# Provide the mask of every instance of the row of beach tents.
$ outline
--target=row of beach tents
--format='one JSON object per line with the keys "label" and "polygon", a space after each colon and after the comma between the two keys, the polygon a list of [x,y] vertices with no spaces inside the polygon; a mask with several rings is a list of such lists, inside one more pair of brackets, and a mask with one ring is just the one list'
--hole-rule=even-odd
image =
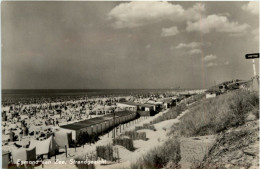
{"label": "row of beach tents", "polygon": [[68,149],[72,142],[72,133],[67,132],[63,131],[59,131],[54,133],[55,134],[51,136],[45,140],[41,141],[37,140],[31,140],[28,148],[23,147],[13,150],[9,153],[3,153],[2,156],[2,168],[8,168],[8,164],[13,164],[20,165],[21,161],[23,162],[27,161],[28,162],[33,162],[39,159],[43,159],[43,156],[48,155],[48,158],[55,155],[60,150],[58,149],[63,149],[67,152],[67,147]]}

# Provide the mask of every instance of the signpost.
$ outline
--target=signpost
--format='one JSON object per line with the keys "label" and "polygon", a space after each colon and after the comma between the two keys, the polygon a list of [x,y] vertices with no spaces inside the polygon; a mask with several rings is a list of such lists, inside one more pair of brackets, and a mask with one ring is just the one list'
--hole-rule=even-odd
{"label": "signpost", "polygon": [[245,57],[247,59],[252,59],[253,69],[254,76],[253,79],[253,86],[252,84],[253,89],[257,89],[258,91],[259,85],[259,81],[258,81],[259,79],[257,77],[255,65],[255,59],[259,58],[259,53],[254,53],[250,54],[246,54]]}

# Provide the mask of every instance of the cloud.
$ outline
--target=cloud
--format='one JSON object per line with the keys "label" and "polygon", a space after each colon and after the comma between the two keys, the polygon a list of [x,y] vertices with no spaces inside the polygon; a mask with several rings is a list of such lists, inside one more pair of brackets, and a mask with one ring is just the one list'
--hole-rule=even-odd
{"label": "cloud", "polygon": [[180,43],[175,47],[178,49],[183,49],[192,48],[192,49],[201,47],[202,46],[209,46],[212,44],[209,42],[202,42],[204,43],[198,42],[191,42],[189,43]]}
{"label": "cloud", "polygon": [[210,61],[217,59],[217,56],[215,55],[210,54],[210,55],[205,56],[203,59],[203,61],[207,62]]}
{"label": "cloud", "polygon": [[259,2],[255,1],[251,1],[245,5],[242,6],[242,9],[250,13],[257,15],[259,15]]}
{"label": "cloud", "polygon": [[212,62],[210,62],[206,64],[206,67],[213,67],[218,65],[219,64]]}
{"label": "cloud", "polygon": [[[188,43],[180,43],[174,48],[179,49],[185,51],[185,53],[193,55],[198,54],[199,54],[203,53],[201,49],[199,48],[202,46],[209,46],[212,44],[209,42],[204,43],[198,42],[192,42]],[[174,47],[171,47],[171,49],[172,51]]]}
{"label": "cloud", "polygon": [[193,49],[188,52],[188,53],[193,55],[196,54],[201,54],[203,52],[199,49]]}
{"label": "cloud", "polygon": [[228,61],[220,62],[218,63],[214,61],[211,61],[216,59],[216,57],[213,57],[216,55],[207,55],[212,57],[210,58],[212,59],[207,60],[206,65],[206,67],[223,66],[226,66],[230,64],[230,62]]}
{"label": "cloud", "polygon": [[178,34],[179,32],[178,28],[175,26],[168,28],[162,28],[162,31],[161,36],[164,37],[173,36]]}
{"label": "cloud", "polygon": [[212,15],[207,16],[207,17],[195,22],[191,22],[189,21],[188,20],[186,29],[188,32],[197,31],[201,31],[201,32],[206,34],[213,30],[217,32],[234,33],[239,34],[237,33],[242,33],[247,32],[247,30],[251,27],[247,24],[240,24],[236,22],[230,22],[226,16]]}
{"label": "cloud", "polygon": [[187,9],[185,13],[184,14],[184,18],[186,18],[188,20],[199,20],[203,15],[203,11],[204,13],[206,9],[205,8],[205,4],[200,3],[196,3],[193,7]]}
{"label": "cloud", "polygon": [[177,49],[188,48],[196,48],[200,47],[201,43],[199,42],[192,42],[190,43],[186,43],[188,44],[182,43],[178,44],[176,47]]}
{"label": "cloud", "polygon": [[122,3],[113,8],[108,14],[108,19],[112,22],[112,26],[119,29],[122,28],[128,28],[139,27],[145,25],[159,22],[165,20],[169,20],[173,22],[185,21],[190,20],[196,20],[200,18],[201,13],[205,11],[205,5],[201,4],[196,4],[192,7],[185,10],[181,5],[169,3],[170,2],[141,2],[133,1],[135,2]]}
{"label": "cloud", "polygon": [[219,16],[225,16],[230,17],[231,16],[230,13],[226,12],[222,13],[218,13]]}

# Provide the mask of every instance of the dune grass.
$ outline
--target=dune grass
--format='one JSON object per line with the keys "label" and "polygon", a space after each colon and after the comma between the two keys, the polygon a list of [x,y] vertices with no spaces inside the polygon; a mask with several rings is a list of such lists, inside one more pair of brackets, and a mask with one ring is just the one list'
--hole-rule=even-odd
{"label": "dune grass", "polygon": [[147,123],[144,123],[143,126],[135,126],[135,131],[142,130],[143,129],[147,129],[151,130],[156,131],[155,127],[153,127],[155,126]]}
{"label": "dune grass", "polygon": [[178,117],[183,111],[187,109],[187,106],[183,103],[175,107],[173,107],[167,111],[167,112],[162,115],[161,115],[154,119],[151,123],[154,124],[167,120],[174,119]]}
{"label": "dune grass", "polygon": [[77,157],[73,159],[76,161],[76,162],[75,166],[79,169],[95,169],[96,168],[94,164],[77,164],[78,161],[80,163],[82,161],[83,161],[87,160],[82,157]]}
{"label": "dune grass", "polygon": [[113,148],[111,144],[107,144],[109,145],[102,146],[98,146],[96,147],[96,151],[97,157],[99,157],[106,160],[110,161],[114,161],[115,159],[113,156]]}
{"label": "dune grass", "polygon": [[[252,92],[243,90],[237,90],[219,96],[215,98],[207,99],[204,97],[199,97],[194,100],[198,102],[189,106],[189,113],[185,114],[176,125],[173,125],[168,135],[179,136],[179,135],[186,136],[196,136],[214,134],[221,132],[230,127],[244,124],[249,114],[253,114],[257,118],[259,118],[258,111],[259,99],[257,93]],[[178,164],[181,159],[180,152],[180,144],[176,137],[171,138],[162,145],[151,150],[135,163],[131,164],[131,169],[144,169],[171,168],[179,168]],[[153,124],[156,123],[173,118],[175,118],[182,112],[188,108],[184,104],[171,109],[165,116],[159,117],[152,122]]]}
{"label": "dune grass", "polygon": [[127,131],[123,134],[134,140],[142,140],[146,141],[147,140],[146,135],[146,133],[144,132],[128,131]]}
{"label": "dune grass", "polygon": [[153,169],[162,168],[166,166],[167,164],[171,163],[171,167],[169,168],[176,168],[177,165],[178,167],[178,163],[181,159],[180,152],[180,143],[176,138],[172,138],[168,140],[167,140],[163,145],[155,148],[150,151],[146,154],[140,159],[135,163],[132,163],[131,165],[131,169]]}
{"label": "dune grass", "polygon": [[214,134],[218,133],[230,127],[244,124],[247,116],[250,113],[254,115],[259,119],[258,111],[259,99],[257,93],[252,92],[244,90],[237,90],[218,96],[219,97],[204,100],[199,104],[190,108],[190,112],[185,115],[181,119],[179,124],[172,127],[170,134],[174,134],[177,131],[180,135],[187,136],[194,136]]}
{"label": "dune grass", "polygon": [[120,145],[131,151],[134,151],[135,149],[133,144],[133,140],[130,138],[119,138],[121,137],[113,139],[113,145]]}

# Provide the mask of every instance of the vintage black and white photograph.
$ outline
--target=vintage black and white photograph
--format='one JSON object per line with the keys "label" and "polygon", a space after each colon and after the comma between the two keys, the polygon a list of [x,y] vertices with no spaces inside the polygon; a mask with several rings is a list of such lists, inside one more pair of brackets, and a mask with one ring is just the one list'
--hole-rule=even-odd
{"label": "vintage black and white photograph", "polygon": [[1,110],[2,168],[7,169],[168,169],[259,169],[259,1],[10,1],[1,1]]}

